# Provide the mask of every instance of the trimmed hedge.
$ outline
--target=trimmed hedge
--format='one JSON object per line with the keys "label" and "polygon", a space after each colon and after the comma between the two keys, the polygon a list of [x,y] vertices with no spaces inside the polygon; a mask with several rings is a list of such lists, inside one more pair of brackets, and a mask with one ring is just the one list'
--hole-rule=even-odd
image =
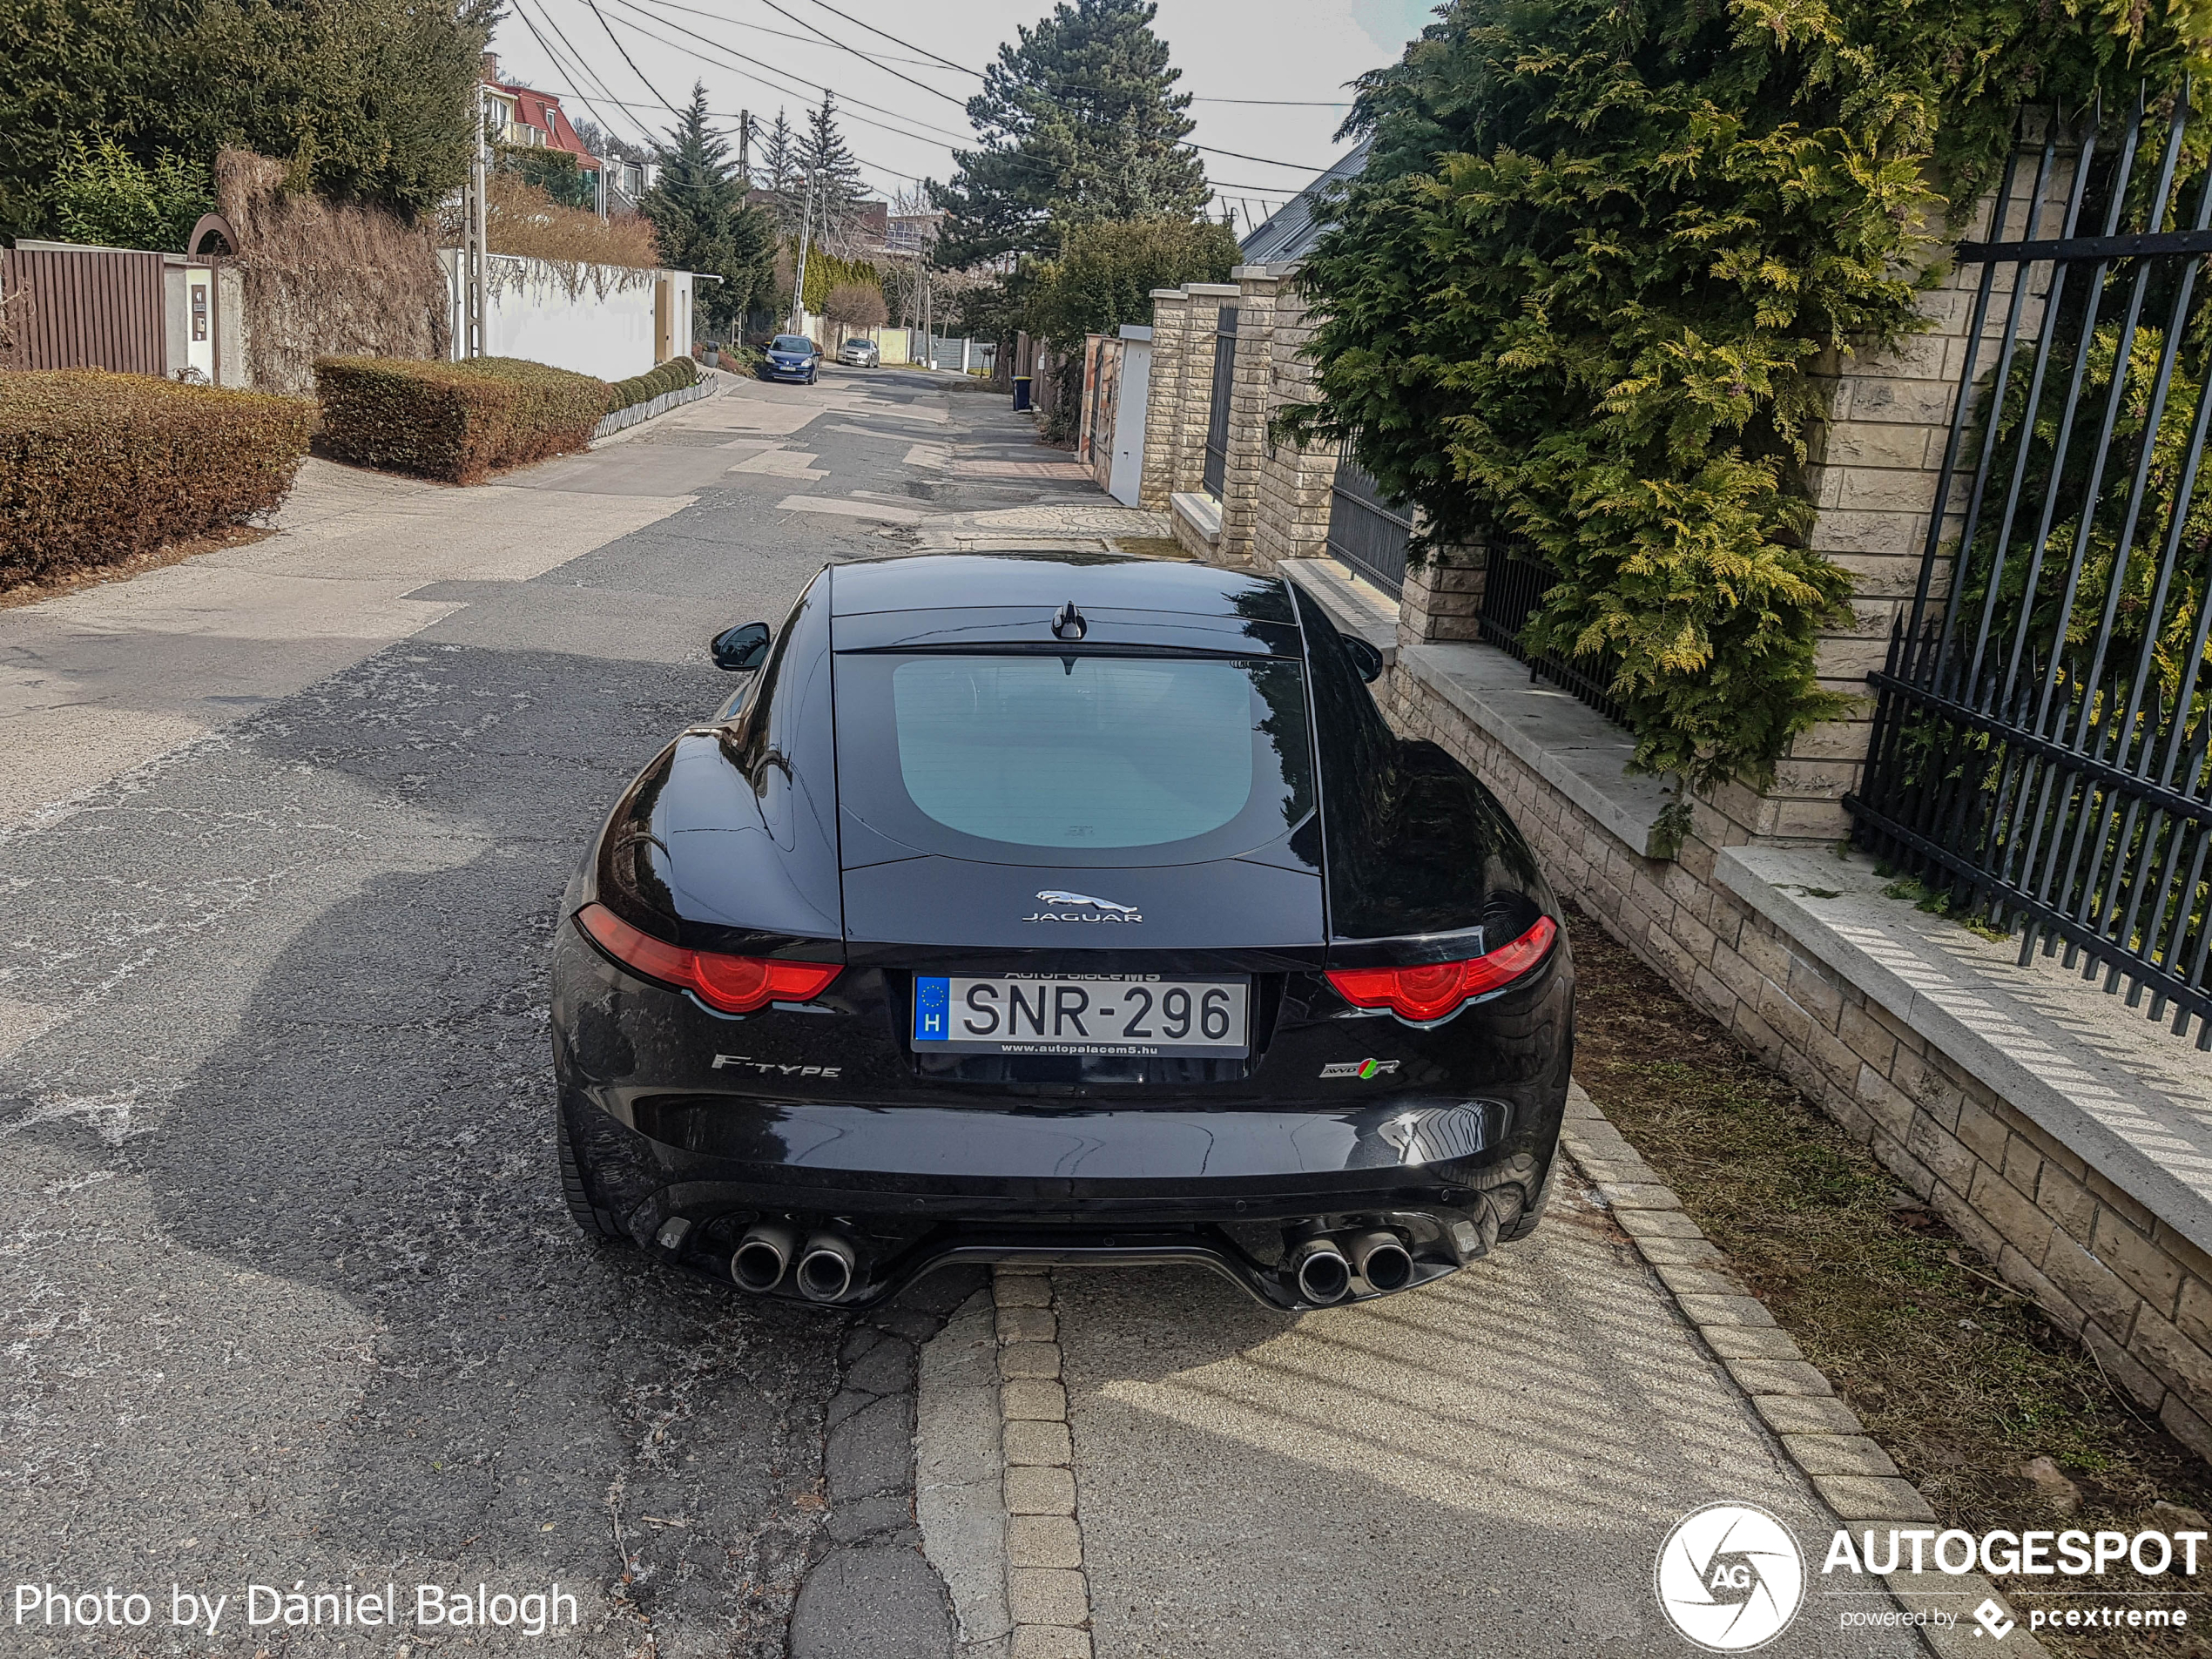
{"label": "trimmed hedge", "polygon": [[616,413],[671,392],[696,386],[699,380],[698,366],[691,357],[679,357],[664,361],[645,374],[612,383],[612,395],[606,413]]}
{"label": "trimmed hedge", "polygon": [[609,387],[592,377],[520,360],[487,357],[457,363],[327,356],[315,363],[326,442],[335,459],[466,484],[480,482],[491,471],[583,448],[608,408]]}
{"label": "trimmed hedge", "polygon": [[305,400],[183,385],[145,376],[87,371],[0,373],[0,588],[44,579],[74,570],[114,563],[168,543],[241,523],[278,507],[293,483],[311,435],[315,409]]}

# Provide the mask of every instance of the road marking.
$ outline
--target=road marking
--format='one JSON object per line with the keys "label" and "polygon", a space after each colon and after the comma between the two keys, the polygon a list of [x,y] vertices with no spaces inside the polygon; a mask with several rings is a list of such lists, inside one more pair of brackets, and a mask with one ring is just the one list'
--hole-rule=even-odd
{"label": "road marking", "polygon": [[813,454],[772,448],[730,466],[728,471],[758,474],[773,476],[814,480],[828,475],[826,469],[815,469],[813,465],[818,457]]}
{"label": "road marking", "polygon": [[776,503],[779,509],[840,516],[903,524],[918,523],[925,515],[914,509],[875,505],[863,502],[832,497],[791,496]]}

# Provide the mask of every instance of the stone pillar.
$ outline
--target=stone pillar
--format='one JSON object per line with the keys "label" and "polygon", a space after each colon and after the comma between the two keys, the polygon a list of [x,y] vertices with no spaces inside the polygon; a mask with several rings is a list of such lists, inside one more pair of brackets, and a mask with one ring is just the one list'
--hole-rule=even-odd
{"label": "stone pillar", "polygon": [[1269,421],[1272,414],[1272,335],[1278,304],[1278,280],[1263,266],[1239,267],[1231,273],[1238,289],[1236,354],[1222,498],[1223,524],[1217,556],[1227,563],[1248,562],[1254,555]]}
{"label": "stone pillar", "polygon": [[1398,636],[1399,648],[1427,643],[1476,639],[1487,551],[1483,545],[1469,543],[1431,549],[1418,568],[1409,561],[1401,597]]}
{"label": "stone pillar", "polygon": [[[1304,448],[1286,443],[1263,445],[1251,556],[1262,568],[1271,570],[1282,559],[1323,556],[1326,551],[1338,448],[1331,442]],[[1277,288],[1270,344],[1268,406],[1270,418],[1282,409],[1315,401],[1312,364],[1299,354],[1312,334],[1305,303],[1291,283],[1284,280]],[[1278,277],[1288,277],[1296,267],[1271,267]]]}
{"label": "stone pillar", "polygon": [[[1851,575],[1854,588],[1849,622],[1822,634],[1816,649],[1816,672],[1821,686],[1856,700],[1848,716],[1800,734],[1777,764],[1775,779],[1763,794],[1737,783],[1716,791],[1701,802],[1727,820],[1715,844],[1756,840],[1832,843],[1847,836],[1851,825],[1841,799],[1858,785],[1868,752],[1874,696],[1865,677],[1884,664],[1892,627],[1909,609],[1918,583],[1959,387],[1966,370],[1967,335],[1982,269],[1977,265],[1954,268],[1919,301],[1930,327],[1890,350],[1827,353],[1816,368],[1828,394],[1828,416],[1810,433],[1807,482],[1818,512],[1809,544]],[[1977,379],[1995,366],[2011,298],[2013,266],[1999,271],[1973,369]],[[2052,267],[2029,266],[2017,327],[2019,341],[2031,345],[2040,322]],[[1971,482],[1973,432],[1962,440],[1960,464],[1966,470],[1945,508],[1944,541],[1963,531],[1964,497]],[[2062,178],[2049,187],[2045,219],[2033,234],[2060,235],[2067,185]],[[1963,239],[1989,239],[1994,199],[1985,198]],[[2015,200],[2004,236],[2027,238],[2027,203]],[[1932,591],[1939,603],[1948,586],[1948,569],[1938,570]]]}
{"label": "stone pillar", "polygon": [[1181,288],[1152,289],[1153,320],[1152,351],[1147,384],[1145,437],[1139,489],[1140,504],[1148,509],[1166,511],[1170,493],[1177,490],[1177,442],[1187,354],[1185,341],[1188,301]]}

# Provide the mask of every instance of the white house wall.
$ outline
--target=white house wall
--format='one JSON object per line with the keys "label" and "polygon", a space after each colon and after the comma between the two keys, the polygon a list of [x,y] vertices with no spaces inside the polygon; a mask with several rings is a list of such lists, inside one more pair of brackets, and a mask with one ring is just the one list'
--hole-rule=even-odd
{"label": "white house wall", "polygon": [[[491,259],[485,319],[485,353],[539,362],[614,381],[648,373],[656,364],[656,286],[669,274],[606,266],[567,267],[548,262],[494,255]],[[448,273],[455,355],[460,357],[465,334],[460,278],[461,251],[445,248],[438,254]],[[688,347],[690,280],[687,273],[677,273],[677,325]],[[572,285],[566,273],[577,268],[581,277]]]}

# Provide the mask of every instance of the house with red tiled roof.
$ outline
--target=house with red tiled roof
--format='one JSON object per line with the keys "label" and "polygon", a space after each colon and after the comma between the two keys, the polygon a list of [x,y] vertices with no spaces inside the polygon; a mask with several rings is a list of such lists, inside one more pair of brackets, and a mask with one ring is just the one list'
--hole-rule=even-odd
{"label": "house with red tiled roof", "polygon": [[559,97],[499,78],[496,55],[486,53],[483,58],[483,84],[497,142],[517,146],[557,149],[576,156],[577,167],[590,172],[598,171],[602,162],[590,152],[561,108]]}

